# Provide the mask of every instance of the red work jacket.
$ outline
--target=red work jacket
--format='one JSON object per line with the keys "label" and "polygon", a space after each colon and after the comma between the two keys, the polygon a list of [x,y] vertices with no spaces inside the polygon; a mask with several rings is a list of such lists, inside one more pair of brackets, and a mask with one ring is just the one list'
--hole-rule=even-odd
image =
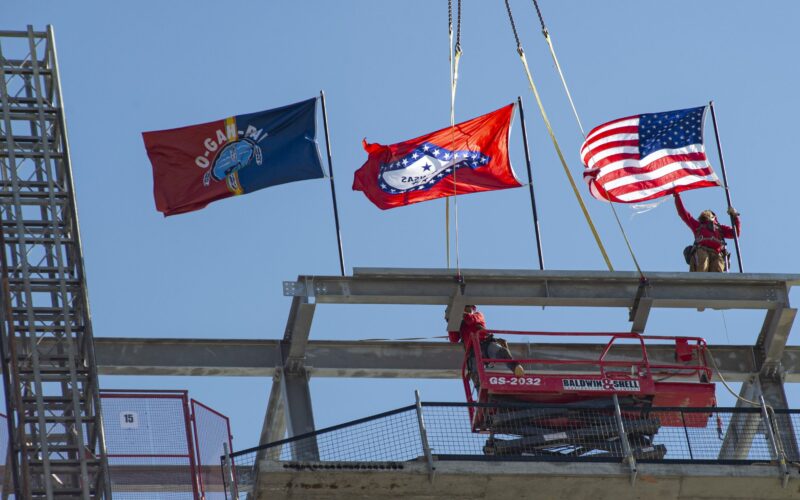
{"label": "red work jacket", "polygon": [[470,350],[471,334],[478,331],[479,342],[483,342],[488,335],[486,328],[485,318],[481,312],[476,311],[472,313],[464,314],[459,331],[452,331],[448,332],[449,340],[453,342],[463,341],[465,345],[465,349]]}
{"label": "red work jacket", "polygon": [[[734,238],[734,230],[729,226],[717,223],[705,222],[701,222],[693,217],[685,208],[680,198],[676,196],[675,199],[676,208],[680,217],[693,232],[695,236],[695,244],[705,247],[718,253],[722,252],[725,248],[724,238],[730,239]],[[734,219],[736,227],[736,233],[741,235],[741,225],[739,217],[737,215]]]}

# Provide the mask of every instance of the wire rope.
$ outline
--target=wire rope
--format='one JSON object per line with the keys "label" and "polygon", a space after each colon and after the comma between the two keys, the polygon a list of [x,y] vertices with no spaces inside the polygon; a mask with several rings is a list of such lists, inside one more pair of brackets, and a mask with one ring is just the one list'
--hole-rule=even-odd
{"label": "wire rope", "polygon": [[[586,134],[564,75],[556,54],[549,31],[546,25],[540,8],[537,0],[533,0],[533,4],[541,26],[541,30],[549,49],[552,58],[560,78],[561,82],[582,136],[585,140]],[[630,241],[618,215],[613,201],[609,200],[610,207],[616,222],[621,232],[627,248],[631,256],[637,271],[642,279],[647,280],[640,266]]]}
{"label": "wire rope", "polygon": [[[452,11],[452,0],[448,0],[448,29],[449,47],[448,54],[449,76],[449,82],[451,94],[451,127],[454,121],[454,92],[453,87],[454,77],[453,72],[454,68],[453,63],[453,34]],[[450,269],[450,210],[449,197],[445,197],[446,233],[446,258],[447,268]]]}
{"label": "wire rope", "polygon": [[[458,71],[460,59],[462,54],[461,45],[461,23],[462,5],[461,0],[457,1],[456,37],[455,50],[453,50],[452,2],[452,0],[448,0],[448,8],[450,51],[451,99],[450,117],[451,133],[451,137],[450,150],[454,149],[455,143],[455,102],[458,80]],[[458,279],[461,279],[460,258],[457,187],[457,167],[455,163],[453,166],[453,194],[455,245],[456,269]],[[446,197],[447,236],[447,252],[448,270],[450,267],[450,241],[449,228],[450,222],[449,197]]]}
{"label": "wire rope", "polygon": [[582,123],[580,119],[575,105],[567,84],[564,75],[557,57],[554,48],[548,29],[545,24],[542,13],[537,0],[533,0],[534,7],[540,22],[542,33],[548,45],[552,59],[558,72],[575,117],[582,135],[586,136]]}
{"label": "wire rope", "polygon": [[549,135],[552,141],[558,157],[582,211],[605,262],[610,272],[614,270],[609,257],[585,205],[559,145],[535,84],[528,64],[526,59],[524,50],[520,41],[511,9],[509,0],[505,0],[505,4],[514,36],[517,46],[517,50],[524,68],[531,89],[533,93]]}

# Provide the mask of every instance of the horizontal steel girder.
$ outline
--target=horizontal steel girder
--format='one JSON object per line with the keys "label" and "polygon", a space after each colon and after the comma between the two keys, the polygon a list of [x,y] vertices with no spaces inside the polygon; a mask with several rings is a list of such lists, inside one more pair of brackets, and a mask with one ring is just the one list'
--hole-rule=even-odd
{"label": "horizontal steel girder", "polygon": [[[281,340],[189,339],[99,338],[95,337],[95,346],[99,372],[104,375],[160,375],[273,377],[276,367],[282,367]],[[442,379],[459,377],[463,351],[460,345],[441,342],[357,341],[312,341],[308,342],[304,364],[310,375],[316,377],[385,378],[419,378]],[[759,369],[755,364],[756,354],[752,346],[711,346],[710,350],[726,380],[741,382],[758,373]],[[537,344],[530,345],[522,344],[510,344],[515,355],[520,358],[529,356],[541,359],[578,359],[597,360],[603,346],[599,344]],[[785,382],[794,383],[800,382],[800,346],[787,346],[780,359],[786,375]],[[673,362],[674,345],[650,345],[647,352],[652,362]],[[635,346],[625,346],[631,360],[640,360],[640,353]]]}
{"label": "horizontal steel girder", "polygon": [[[301,276],[294,282],[284,282],[284,295],[311,298],[317,303],[448,305],[459,288],[468,302],[483,305],[515,305],[593,307],[632,307],[640,284],[640,276],[634,272],[495,270],[462,270],[463,282],[457,282],[453,270],[437,269],[394,269],[356,268],[352,277]],[[792,274],[691,273],[662,273],[647,273],[648,285],[645,295],[652,307],[669,308],[773,309],[787,306],[789,289],[800,282],[800,275]]]}

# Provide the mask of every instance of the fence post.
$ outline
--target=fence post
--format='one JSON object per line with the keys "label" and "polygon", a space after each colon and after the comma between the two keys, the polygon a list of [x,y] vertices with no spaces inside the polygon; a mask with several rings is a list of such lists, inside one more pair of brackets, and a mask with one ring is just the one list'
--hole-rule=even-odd
{"label": "fence post", "polygon": [[427,463],[429,475],[429,480],[432,482],[434,478],[435,471],[435,467],[433,463],[432,455],[428,440],[427,433],[424,421],[419,391],[415,389],[416,409],[418,423],[420,431],[420,436],[423,449]]}
{"label": "fence post", "polygon": [[782,477],[782,486],[786,488],[789,478],[789,473],[782,447],[778,447],[775,434],[773,431],[773,421],[777,426],[777,422],[770,418],[770,416],[763,395],[758,398],[760,398],[762,416],[764,420],[764,425],[767,431],[767,436],[773,452],[778,462]]}
{"label": "fence post", "polygon": [[227,466],[226,468],[227,460],[227,454],[220,455],[220,473],[222,477],[222,481],[224,497],[225,500],[228,500],[228,496],[227,491],[228,493],[227,476]]}
{"label": "fence post", "polygon": [[690,460],[693,460],[693,454],[690,437],[688,433],[688,429],[686,424],[685,419],[684,411],[680,411],[684,432],[690,457]]}
{"label": "fence post", "polygon": [[[235,476],[233,472],[232,459],[230,455],[231,453],[228,443],[223,443],[224,458],[225,470],[225,474],[230,482],[231,488],[231,495],[232,499],[237,500],[239,499],[238,486]],[[227,492],[226,497],[227,499]]]}
{"label": "fence post", "polygon": [[630,447],[623,423],[621,411],[617,395],[613,393],[613,399],[615,411],[615,415],[620,439],[624,455],[624,461],[628,463],[631,475],[631,484],[633,485],[635,482],[637,474],[637,469],[636,462]]}

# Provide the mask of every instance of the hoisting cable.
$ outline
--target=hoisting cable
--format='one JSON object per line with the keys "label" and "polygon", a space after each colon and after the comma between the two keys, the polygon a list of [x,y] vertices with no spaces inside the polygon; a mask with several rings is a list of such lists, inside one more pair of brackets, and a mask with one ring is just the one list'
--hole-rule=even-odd
{"label": "hoisting cable", "polygon": [[736,393],[728,384],[721,372],[717,364],[713,354],[708,346],[706,346],[706,350],[708,354],[715,371],[720,380],[724,386],[734,397],[743,402],[755,406],[761,406],[760,402],[756,402],[745,398]]}
{"label": "hoisting cable", "polygon": [[[451,135],[451,149],[454,149],[455,144],[455,101],[458,79],[458,70],[460,58],[462,54],[460,41],[461,33],[461,15],[462,7],[461,0],[458,0],[457,7],[456,42],[454,52],[452,38],[453,33],[452,26],[452,0],[448,0],[449,33],[450,37],[451,85],[451,111],[450,115]],[[457,279],[461,281],[458,216],[457,181],[457,169],[455,165],[453,167],[453,197],[454,213],[455,235],[455,250]],[[446,203],[447,228],[448,268],[450,268],[449,233],[449,224],[450,220],[449,211],[449,196]]]}
{"label": "hoisting cable", "polygon": [[634,252],[631,244],[623,227],[619,218],[616,210],[613,201],[609,200],[609,204],[612,210],[614,216],[622,234],[625,242],[641,280],[644,281],[643,282],[648,280],[642,271]]}
{"label": "hoisting cable", "polygon": [[[542,33],[548,45],[553,60],[561,80],[564,89],[572,109],[575,118],[582,135],[585,140],[586,135],[581,121],[562,70],[556,55],[549,31],[544,21],[542,13],[537,0],[533,0],[534,7],[540,22]],[[610,205],[615,219],[622,234],[625,242],[633,261],[642,281],[646,281],[646,277],[642,271],[626,233],[622,225],[613,201],[609,200]]]}
{"label": "hoisting cable", "polygon": [[517,51],[519,55],[528,79],[529,84],[534,95],[542,117],[565,173],[592,233],[605,262],[609,270],[614,271],[613,267],[586,207],[581,197],[573,177],[570,172],[547,115],[537,89],[535,85],[517,31],[509,2],[509,0],[505,0],[505,4],[517,46]]}
{"label": "hoisting cable", "polygon": [[580,130],[585,139],[586,135],[574,103],[558,60],[549,34],[549,31],[546,26],[540,9],[537,0],[533,0],[534,6],[538,16],[541,26],[543,35],[549,47],[550,52],[556,68],[558,72],[564,88]]}
{"label": "hoisting cable", "polygon": [[[448,0],[448,27],[449,49],[448,54],[449,76],[449,80],[451,92],[451,127],[454,123],[454,97],[453,84],[454,80],[453,73],[453,36],[452,13],[452,0]],[[445,197],[446,219],[446,256],[447,268],[450,269],[450,210],[449,197]]]}

